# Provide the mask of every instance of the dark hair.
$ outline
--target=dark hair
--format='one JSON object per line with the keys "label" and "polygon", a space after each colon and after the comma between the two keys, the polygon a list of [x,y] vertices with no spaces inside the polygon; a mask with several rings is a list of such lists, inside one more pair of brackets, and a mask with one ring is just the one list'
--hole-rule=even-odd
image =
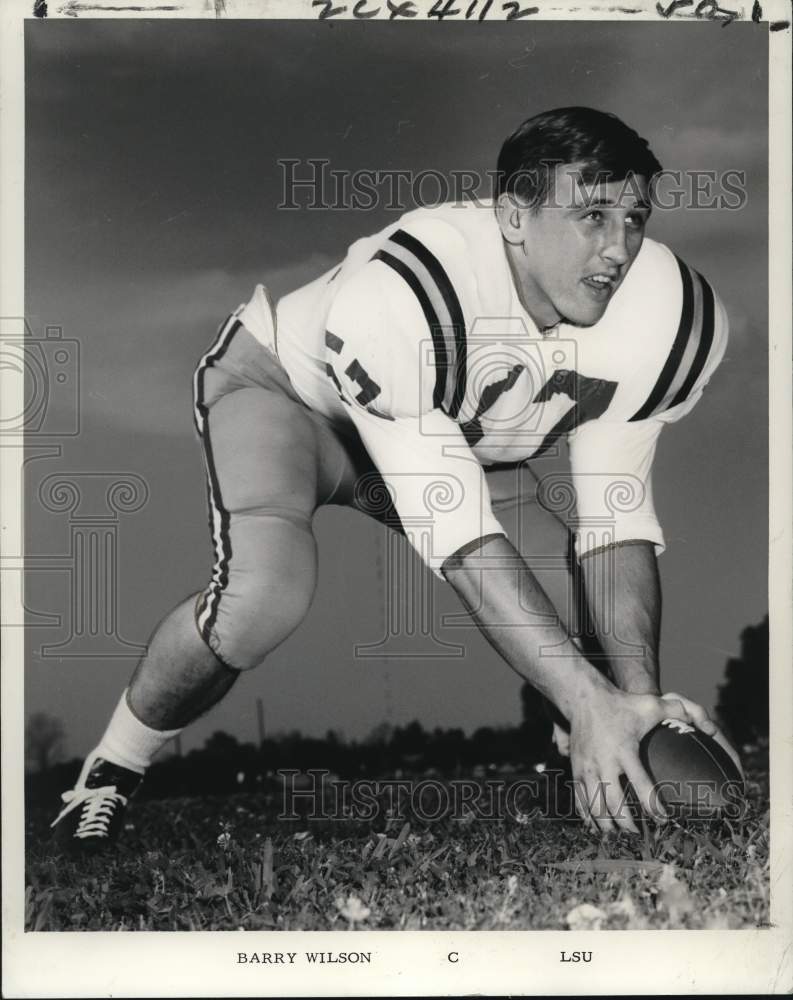
{"label": "dark hair", "polygon": [[524,121],[504,142],[498,158],[495,196],[512,193],[529,206],[538,207],[548,193],[555,166],[560,163],[579,165],[583,182],[590,183],[600,178],[612,181],[622,180],[633,174],[642,175],[649,184],[653,176],[663,169],[646,141],[614,115],[585,107],[566,107],[543,112]]}

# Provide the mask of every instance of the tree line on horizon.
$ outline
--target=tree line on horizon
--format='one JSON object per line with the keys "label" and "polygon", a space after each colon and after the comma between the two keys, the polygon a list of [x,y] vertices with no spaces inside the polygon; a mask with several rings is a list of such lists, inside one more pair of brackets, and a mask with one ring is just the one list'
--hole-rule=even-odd
{"label": "tree line on horizon", "polygon": [[[208,794],[255,788],[270,780],[279,769],[322,769],[343,777],[369,776],[430,771],[445,776],[471,773],[476,767],[484,770],[512,766],[518,769],[548,760],[551,743],[551,720],[540,695],[526,682],[521,687],[522,720],[517,726],[479,727],[468,737],[461,728],[425,728],[417,719],[403,726],[381,723],[362,741],[348,741],[331,729],[322,737],[308,737],[295,730],[263,739],[260,744],[240,743],[234,735],[218,730],[200,748],[183,755],[175,752],[154,764],[147,774],[146,786],[150,794]],[[720,723],[738,748],[769,736],[769,623],[767,615],[761,623],[742,630],[740,656],[727,660],[724,683],[718,686],[716,713]],[[80,761],[61,762],[65,737],[62,721],[46,713],[34,713],[27,722],[25,748],[28,792],[37,798],[79,771]]]}

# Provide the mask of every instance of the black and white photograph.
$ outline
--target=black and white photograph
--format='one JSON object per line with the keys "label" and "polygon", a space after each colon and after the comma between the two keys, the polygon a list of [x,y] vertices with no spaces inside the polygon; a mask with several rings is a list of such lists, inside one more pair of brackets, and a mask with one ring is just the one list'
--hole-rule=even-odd
{"label": "black and white photograph", "polygon": [[791,650],[790,13],[782,2],[547,5],[480,0],[125,3],[31,0],[3,12],[2,422],[4,996],[404,995],[791,991]]}

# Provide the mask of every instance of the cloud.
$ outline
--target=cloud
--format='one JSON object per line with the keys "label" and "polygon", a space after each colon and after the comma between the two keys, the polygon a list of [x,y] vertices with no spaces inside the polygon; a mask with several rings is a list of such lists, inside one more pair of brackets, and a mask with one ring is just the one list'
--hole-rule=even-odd
{"label": "cloud", "polygon": [[[49,288],[48,293],[57,304],[57,315],[67,337],[79,340],[81,356],[81,412],[83,428],[112,426],[124,431],[135,430],[162,435],[190,433],[191,413],[191,377],[198,360],[214,339],[218,328],[227,315],[250,297],[257,282],[266,283],[276,298],[300,286],[330,268],[335,261],[320,254],[311,254],[299,263],[278,268],[233,273],[220,268],[178,274],[147,274],[136,281],[109,274],[94,288],[67,286]],[[49,323],[56,311],[45,310]]]}
{"label": "cloud", "polygon": [[725,121],[723,126],[709,125],[691,125],[678,130],[667,132],[662,140],[664,165],[673,170],[713,170],[720,174],[726,171],[744,171],[750,183],[759,184],[764,182],[767,169],[767,130],[764,123],[744,123],[744,127]]}

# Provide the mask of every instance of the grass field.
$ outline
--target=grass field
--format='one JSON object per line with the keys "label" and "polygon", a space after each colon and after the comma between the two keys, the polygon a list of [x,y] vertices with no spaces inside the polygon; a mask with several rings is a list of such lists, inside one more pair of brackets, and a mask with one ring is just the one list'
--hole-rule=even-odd
{"label": "grass field", "polygon": [[133,802],[123,842],[111,853],[80,860],[59,857],[49,844],[47,823],[53,816],[39,807],[29,809],[26,920],[28,930],[197,930],[460,929],[471,930],[597,928],[740,928],[766,925],[769,918],[768,780],[765,768],[750,765],[747,771],[750,810],[740,822],[669,824],[664,828],[646,829],[641,837],[614,834],[600,840],[576,822],[514,817],[487,821],[470,815],[424,823],[403,815],[373,821],[279,820],[275,795],[255,794]]}

